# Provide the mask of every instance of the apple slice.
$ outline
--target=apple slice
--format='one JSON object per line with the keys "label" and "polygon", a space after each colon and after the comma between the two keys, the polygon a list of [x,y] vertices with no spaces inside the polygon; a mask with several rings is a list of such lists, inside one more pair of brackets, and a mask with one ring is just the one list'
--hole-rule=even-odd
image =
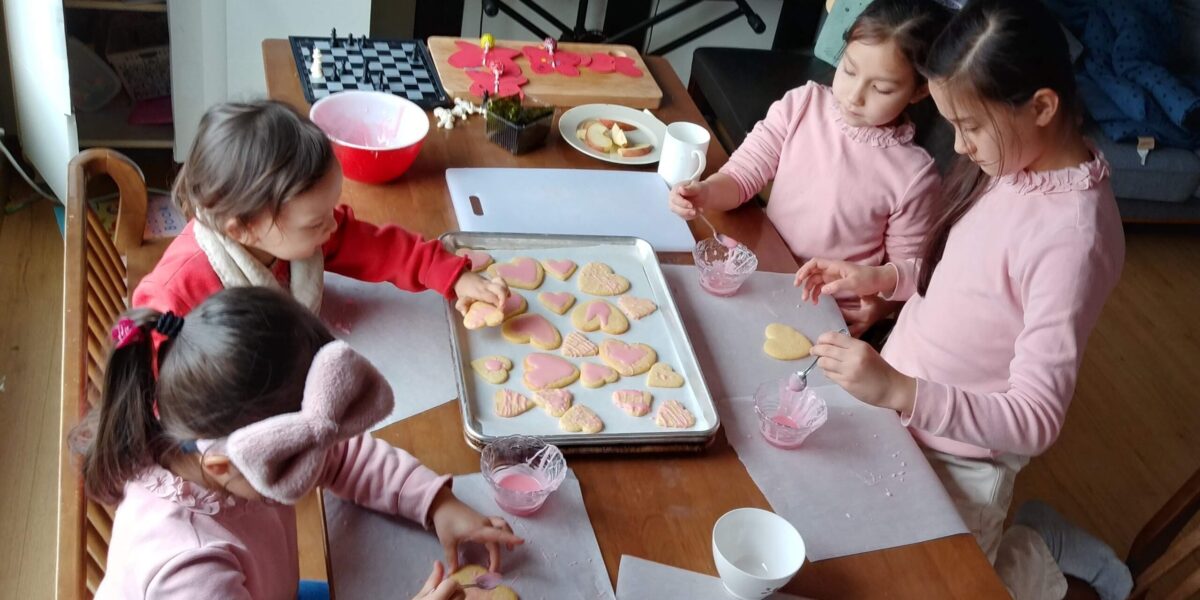
{"label": "apple slice", "polygon": [[637,144],[637,145],[620,148],[617,151],[621,157],[630,158],[648,155],[652,151],[653,146],[649,144]]}
{"label": "apple slice", "polygon": [[586,145],[595,150],[604,153],[608,153],[613,147],[612,139],[609,137],[608,130],[602,123],[594,122],[587,129],[585,135],[585,140]]}
{"label": "apple slice", "polygon": [[611,139],[615,145],[621,148],[625,148],[629,145],[629,141],[620,126],[616,124],[613,124],[610,130]]}
{"label": "apple slice", "polygon": [[582,142],[586,142],[586,131],[588,127],[592,124],[598,122],[594,119],[586,119],[577,126],[575,134],[577,139]]}
{"label": "apple slice", "polygon": [[606,128],[611,129],[614,125],[618,126],[624,132],[629,132],[637,130],[637,126],[623,122],[610,119],[599,119],[599,122],[603,124]]}

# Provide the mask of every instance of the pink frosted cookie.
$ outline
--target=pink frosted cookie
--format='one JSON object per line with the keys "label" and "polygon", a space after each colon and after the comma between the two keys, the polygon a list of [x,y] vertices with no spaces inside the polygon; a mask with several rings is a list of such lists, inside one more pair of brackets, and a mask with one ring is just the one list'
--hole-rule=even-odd
{"label": "pink frosted cookie", "polygon": [[580,272],[580,276],[577,281],[579,289],[587,294],[602,296],[613,296],[625,293],[631,287],[628,279],[613,272],[612,268],[608,264],[592,262],[585,265]]}
{"label": "pink frosted cookie", "polygon": [[469,267],[471,272],[479,272],[485,270],[494,262],[492,256],[485,252],[468,248],[460,248],[454,254],[468,258]]}
{"label": "pink frosted cookie", "polygon": [[606,384],[616,382],[620,376],[615,370],[608,366],[585,362],[581,366],[581,383],[588,388],[599,388]]}
{"label": "pink frosted cookie", "polygon": [[524,360],[524,371],[523,380],[527,388],[534,391],[548,389],[565,387],[578,379],[580,371],[572,363],[558,356],[542,353],[534,353],[527,356]]}
{"label": "pink frosted cookie", "polygon": [[565,259],[560,260],[552,259],[541,260],[544,270],[557,279],[565,281],[576,271],[576,262]]}
{"label": "pink frosted cookie", "polygon": [[599,330],[612,335],[618,335],[628,331],[629,323],[625,316],[611,304],[604,300],[589,300],[577,306],[572,312],[571,320],[574,327],[582,331],[589,332]]}
{"label": "pink frosted cookie", "polygon": [[557,349],[561,344],[561,333],[545,317],[532,313],[517,316],[503,323],[501,330],[503,337],[510,342],[517,344],[529,343],[538,348],[545,350]]}
{"label": "pink frosted cookie", "polygon": [[603,422],[596,413],[586,406],[580,404],[576,404],[569,409],[559,420],[559,425],[562,430],[569,432],[582,432],[591,434],[601,431],[604,427]]}
{"label": "pink frosted cookie", "polygon": [[505,418],[509,418],[517,416],[529,410],[533,405],[525,395],[510,389],[500,389],[495,392],[494,397],[495,412],[499,416]]}
{"label": "pink frosted cookie", "polygon": [[649,413],[653,396],[649,392],[638,390],[618,390],[613,392],[612,399],[615,405],[628,414],[635,417],[640,417]]}
{"label": "pink frosted cookie", "polygon": [[542,407],[549,416],[557,418],[562,416],[572,406],[573,394],[569,391],[565,389],[547,389],[534,392],[533,402]]}
{"label": "pink frosted cookie", "polygon": [[668,400],[660,405],[655,417],[656,424],[661,427],[678,429],[692,427],[695,423],[695,417],[678,400]]}
{"label": "pink frosted cookie", "polygon": [[542,292],[538,294],[537,299],[543,306],[559,315],[565,314],[571,307],[575,303],[576,299],[574,295],[568,292]]}
{"label": "pink frosted cookie", "polygon": [[666,363],[659,362],[652,366],[647,375],[647,384],[649,387],[672,388],[678,388],[683,386],[684,382],[683,377],[673,370],[671,366]]}
{"label": "pink frosted cookie", "polygon": [[511,287],[530,290],[537,289],[542,283],[544,276],[544,270],[539,262],[529,257],[517,257],[506,263],[498,263],[491,265],[488,269],[489,273],[504,280]]}
{"label": "pink frosted cookie", "polygon": [[600,356],[603,361],[623,376],[629,377],[646,373],[657,360],[657,354],[651,347],[641,343],[627,344],[617,339],[606,339],[600,345]]}
{"label": "pink frosted cookie", "polygon": [[528,302],[521,294],[510,292],[502,306],[503,320],[506,321],[517,315],[525,313],[528,307]]}
{"label": "pink frosted cookie", "polygon": [[506,357],[496,355],[479,358],[471,362],[472,367],[478,374],[491,383],[496,384],[504,383],[509,378],[509,372],[512,368],[512,362]]}
{"label": "pink frosted cookie", "polygon": [[572,332],[565,337],[562,346],[562,355],[570,357],[583,357],[596,356],[599,351],[599,347],[580,332]]}
{"label": "pink frosted cookie", "polygon": [[520,294],[510,293],[506,299],[501,310],[492,305],[478,301],[470,304],[463,321],[465,327],[471,330],[499,325],[506,320],[516,315],[524,313],[527,309],[527,302]]}
{"label": "pink frosted cookie", "polygon": [[617,303],[623,313],[631,319],[639,320],[657,310],[657,305],[652,300],[626,295],[624,295],[618,298]]}

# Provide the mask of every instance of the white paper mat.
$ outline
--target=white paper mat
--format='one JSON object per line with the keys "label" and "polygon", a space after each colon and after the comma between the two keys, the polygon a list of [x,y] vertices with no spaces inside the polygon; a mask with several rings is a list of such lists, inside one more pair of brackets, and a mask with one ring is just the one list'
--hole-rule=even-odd
{"label": "white paper mat", "polygon": [[[696,600],[723,600],[734,598],[726,592],[719,578],[669,566],[627,555],[622,555],[620,563],[616,594],[617,600],[662,600],[673,598]],[[801,597],[778,592],[767,597],[767,600],[797,600]]]}
{"label": "white paper mat", "polygon": [[392,414],[377,425],[376,430],[457,398],[455,368],[450,349],[450,333],[445,316],[446,299],[433,291],[412,293],[401,290],[389,283],[368,283],[326,272],[321,316],[336,337],[345,341],[362,354],[385,376],[395,395],[395,406]]}
{"label": "white paper mat", "polygon": [[[811,358],[782,362],[767,356],[762,349],[766,325],[775,322],[790,325],[814,341],[823,333],[846,327],[835,301],[823,295],[818,305],[800,301],[801,290],[793,286],[794,274],[754,273],[733,297],[724,298],[711,295],[700,287],[695,266],[663,265],[663,271],[680,312],[714,398],[753,395],[759,384],[780,379],[809,365]],[[807,375],[811,385],[825,385],[830,383],[818,366]]]}
{"label": "white paper mat", "polygon": [[[489,486],[480,473],[455,477],[453,490],[458,498],[482,514],[503,516],[525,543],[502,557],[503,583],[513,588],[523,600],[599,600],[615,598],[573,471],[567,477],[542,508],[531,517],[515,517],[502,512],[495,503]],[[418,524],[365,509],[325,492],[324,496],[333,580],[337,599],[342,600],[413,597],[427,578],[434,560],[444,560],[443,550],[435,534],[421,528]],[[465,554],[466,561],[486,565],[486,551],[479,545]]]}
{"label": "white paper mat", "polygon": [[793,524],[805,540],[808,559],[814,561],[900,546],[967,532],[948,495],[908,431],[900,423],[896,412],[861,403],[839,387],[830,385],[815,389],[829,406],[828,421],[795,450],[773,448],[760,435],[751,397],[734,398],[717,402],[728,439],[774,511]]}

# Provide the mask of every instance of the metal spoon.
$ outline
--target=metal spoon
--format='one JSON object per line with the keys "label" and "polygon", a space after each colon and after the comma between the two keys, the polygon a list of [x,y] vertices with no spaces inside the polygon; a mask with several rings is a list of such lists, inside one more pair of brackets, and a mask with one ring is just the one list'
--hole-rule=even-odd
{"label": "metal spoon", "polygon": [[719,233],[713,225],[702,212],[696,212],[699,217],[711,230],[715,239],[727,248],[734,248],[740,245],[738,241],[726,235]]}
{"label": "metal spoon", "polygon": [[502,577],[498,574],[494,573],[485,573],[478,576],[473,583],[465,584],[460,586],[462,589],[475,588],[486,590],[491,590],[499,586],[502,581]]}
{"label": "metal spoon", "polygon": [[[806,388],[807,384],[807,374],[816,364],[819,359],[815,358],[803,371],[798,371],[788,376],[787,385],[788,391],[795,392],[799,392]],[[848,329],[842,328],[837,333],[848,334]]]}

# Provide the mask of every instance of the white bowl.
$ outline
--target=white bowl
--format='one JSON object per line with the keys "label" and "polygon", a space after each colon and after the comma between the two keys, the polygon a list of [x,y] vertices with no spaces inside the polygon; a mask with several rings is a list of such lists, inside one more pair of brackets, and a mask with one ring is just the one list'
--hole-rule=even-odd
{"label": "white bowl", "polygon": [[805,545],[800,535],[789,522],[772,512],[754,508],[741,508],[726,513],[714,525],[712,537],[713,554],[717,570],[727,591],[735,597],[744,600],[759,600],[773,593],[793,578],[804,562],[806,555]]}

